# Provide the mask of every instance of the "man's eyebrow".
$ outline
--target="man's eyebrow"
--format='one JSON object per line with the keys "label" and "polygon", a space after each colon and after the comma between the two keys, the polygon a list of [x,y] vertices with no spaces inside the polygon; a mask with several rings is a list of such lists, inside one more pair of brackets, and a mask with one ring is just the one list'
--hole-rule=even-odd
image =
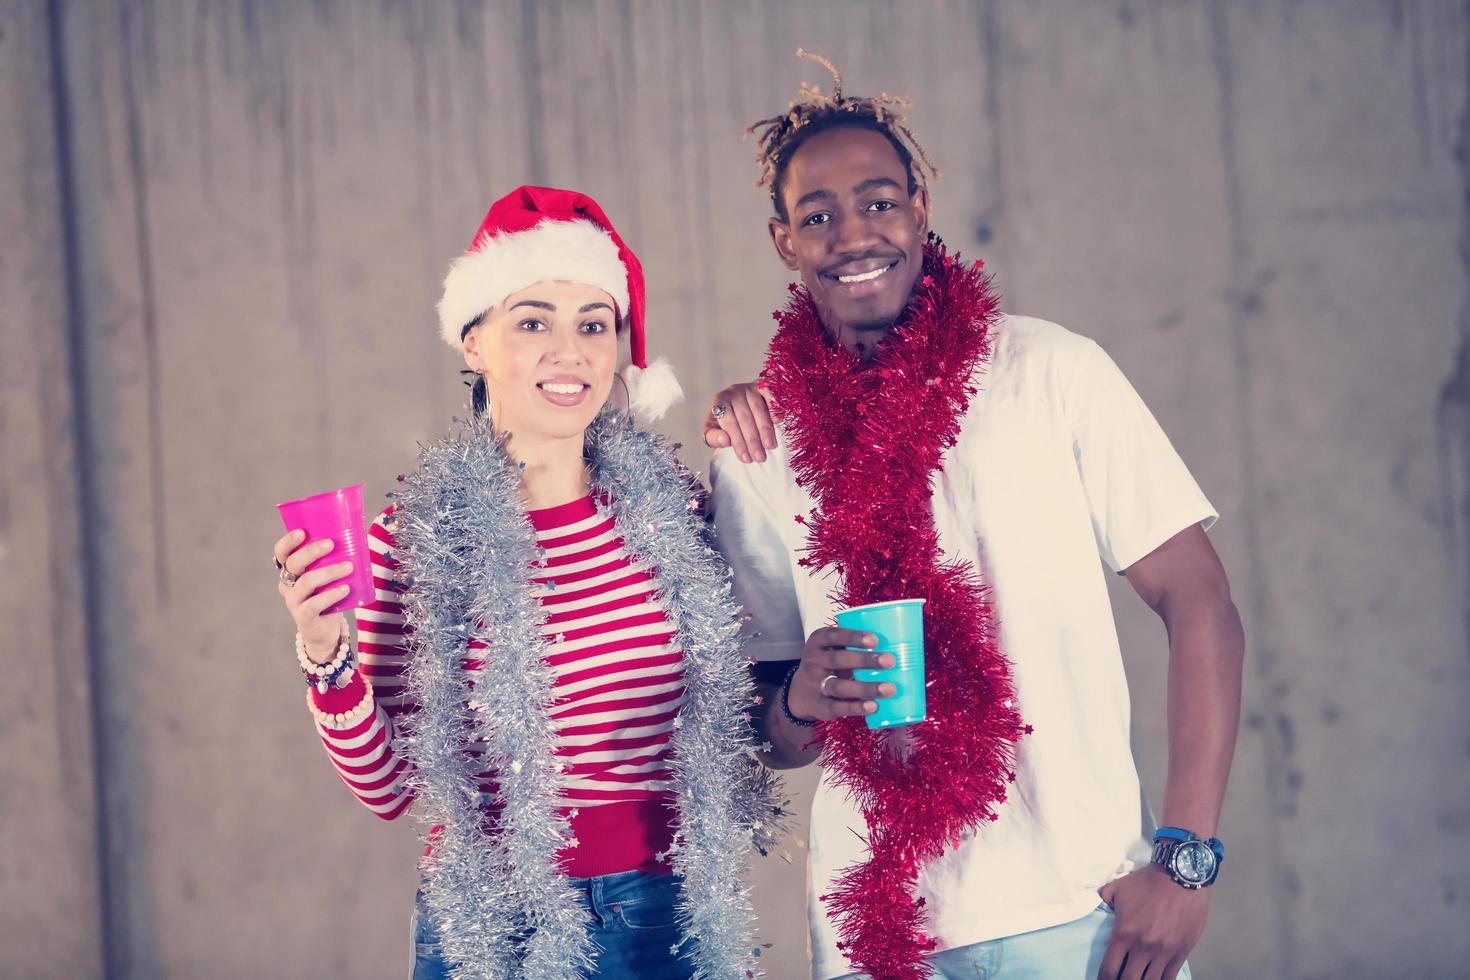
{"label": "man's eyebrow", "polygon": [[835,194],[828,190],[814,190],[802,196],[795,204],[794,208],[800,208],[805,205],[811,203],[821,200],[830,200],[835,199]]}
{"label": "man's eyebrow", "polygon": [[613,308],[607,303],[600,301],[595,301],[581,306],[579,312],[585,313],[600,308],[606,309],[612,312]]}
{"label": "man's eyebrow", "polygon": [[854,193],[860,195],[868,191],[885,187],[900,188],[901,185],[896,181],[887,177],[870,178],[858,184],[854,189]]}
{"label": "man's eyebrow", "polygon": [[529,299],[524,299],[513,305],[510,309],[514,309],[523,306],[529,306],[554,312],[556,311],[555,305],[547,302]]}
{"label": "man's eyebrow", "polygon": [[[854,187],[853,192],[859,195],[880,188],[890,188],[901,189],[901,184],[889,177],[874,177],[863,181]],[[822,189],[809,192],[801,197],[793,206],[798,209],[808,204],[835,199],[836,195],[831,191]]]}

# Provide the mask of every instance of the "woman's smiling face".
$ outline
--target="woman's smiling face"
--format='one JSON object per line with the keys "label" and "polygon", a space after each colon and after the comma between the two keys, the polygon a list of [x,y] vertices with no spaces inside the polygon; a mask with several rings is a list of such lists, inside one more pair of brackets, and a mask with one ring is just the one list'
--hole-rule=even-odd
{"label": "woman's smiling face", "polygon": [[559,281],[540,282],[510,295],[463,338],[467,365],[484,376],[491,416],[498,430],[531,439],[566,439],[582,434],[609,398],[618,355],[617,315],[611,295],[596,286]]}

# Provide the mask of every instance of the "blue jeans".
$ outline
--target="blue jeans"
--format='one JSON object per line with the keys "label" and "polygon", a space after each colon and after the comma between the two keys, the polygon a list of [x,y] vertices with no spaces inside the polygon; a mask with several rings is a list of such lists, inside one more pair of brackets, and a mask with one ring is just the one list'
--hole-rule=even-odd
{"label": "blue jeans", "polygon": [[[681,890],[680,880],[672,875],[629,872],[572,880],[583,906],[590,911],[588,931],[595,948],[595,970],[588,976],[597,980],[688,980],[692,975],[693,941],[684,944],[677,955],[669,949],[681,937],[674,910]],[[449,974],[438,938],[434,934],[421,892],[416,899],[413,926],[415,953],[412,980],[446,980]]]}
{"label": "blue jeans", "polygon": [[[1053,927],[943,951],[930,956],[927,960],[938,976],[947,980],[1096,980],[1112,929],[1113,915],[1105,905],[1101,906],[1082,918]],[[1192,980],[1187,963],[1180,970],[1177,980]],[[843,980],[856,980],[856,973]]]}

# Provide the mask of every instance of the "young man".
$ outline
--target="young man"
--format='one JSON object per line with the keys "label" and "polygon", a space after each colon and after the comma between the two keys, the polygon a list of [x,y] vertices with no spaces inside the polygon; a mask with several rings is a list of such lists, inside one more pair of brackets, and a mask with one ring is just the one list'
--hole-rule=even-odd
{"label": "young man", "polygon": [[[835,71],[831,97],[804,88],[805,100],[763,126],[760,158],[775,210],[768,227],[779,258],[802,279],[773,342],[762,389],[737,384],[715,397],[705,440],[721,448],[713,464],[716,539],[733,570],[764,698],[756,719],[774,768],[824,762],[810,827],[810,920],[815,978],[862,975],[1157,980],[1188,976],[1186,957],[1203,932],[1223,848],[1215,838],[1238,722],[1244,635],[1223,568],[1205,533],[1217,515],[1137,394],[1097,344],[1050,322],[995,313],[984,278],[929,237],[929,199],[919,164],[928,162],[888,100],[845,97]],[[1127,578],[1169,633],[1169,770],[1156,843],[1144,836],[1122,660],[1100,561]],[[853,679],[853,669],[891,666],[872,636],[829,626],[842,604],[925,596],[930,720],[905,731],[896,749],[860,724],[894,685]],[[904,756],[923,785],[911,795],[887,760]]]}

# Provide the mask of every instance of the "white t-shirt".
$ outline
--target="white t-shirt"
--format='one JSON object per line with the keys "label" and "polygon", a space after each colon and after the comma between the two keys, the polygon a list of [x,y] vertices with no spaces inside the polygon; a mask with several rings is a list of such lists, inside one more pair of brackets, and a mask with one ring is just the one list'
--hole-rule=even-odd
{"label": "white t-shirt", "polygon": [[[930,913],[928,928],[941,951],[1079,919],[1098,905],[1098,887],[1148,861],[1149,844],[1143,836],[1139,784],[1129,742],[1129,695],[1101,562],[1120,572],[1192,524],[1212,525],[1217,515],[1132,385],[1096,343],[1049,322],[1010,315],[997,328],[992,358],[976,377],[979,389],[934,485],[933,514],[945,556],[972,563],[993,593],[1002,650],[1011,662],[1022,720],[1035,729],[1018,744],[1018,778],[997,819],[923,870],[916,886]],[[796,563],[807,532],[795,519],[815,506],[790,473],[784,439],[763,463],[742,464],[728,450],[716,454],[712,469],[717,543],[735,572],[735,591],[747,612],[750,655],[759,660],[798,660],[807,634],[834,621],[830,577],[819,578]],[[839,870],[866,857],[865,824],[859,811],[823,776],[813,801],[809,867],[810,921],[816,978],[840,977],[854,971],[836,947],[836,933],[819,899]]]}

